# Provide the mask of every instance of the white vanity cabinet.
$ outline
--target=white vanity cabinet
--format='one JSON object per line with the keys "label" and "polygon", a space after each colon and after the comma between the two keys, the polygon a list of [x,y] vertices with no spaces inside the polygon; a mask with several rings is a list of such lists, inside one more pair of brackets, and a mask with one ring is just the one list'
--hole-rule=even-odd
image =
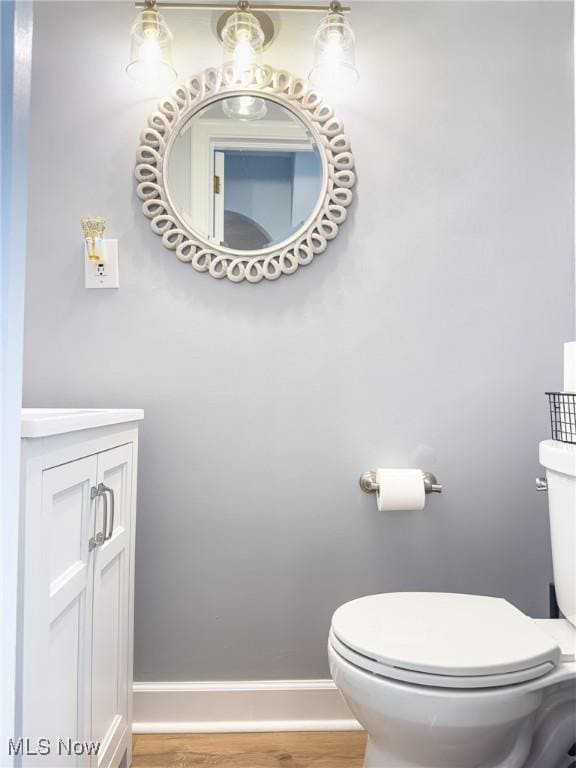
{"label": "white vanity cabinet", "polygon": [[23,410],[22,433],[22,506],[21,589],[23,610],[20,617],[22,638],[21,683],[21,756],[23,766],[111,768],[130,765],[131,747],[134,537],[135,529],[138,422],[144,416],[140,410],[38,410]]}

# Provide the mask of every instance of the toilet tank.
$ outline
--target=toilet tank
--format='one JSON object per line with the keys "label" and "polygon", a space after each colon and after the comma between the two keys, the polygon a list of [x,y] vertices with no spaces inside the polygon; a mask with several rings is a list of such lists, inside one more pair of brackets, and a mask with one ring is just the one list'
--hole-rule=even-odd
{"label": "toilet tank", "polygon": [[554,579],[557,601],[563,616],[576,626],[576,444],[563,443],[555,440],[545,440],[540,443],[539,452],[540,463],[545,467],[548,487],[548,499]]}

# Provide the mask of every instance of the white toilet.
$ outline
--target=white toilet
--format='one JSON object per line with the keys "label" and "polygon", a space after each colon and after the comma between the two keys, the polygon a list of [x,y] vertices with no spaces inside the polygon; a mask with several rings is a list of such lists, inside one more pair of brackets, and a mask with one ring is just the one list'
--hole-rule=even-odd
{"label": "white toilet", "polygon": [[334,614],[328,643],[331,675],[350,708],[369,736],[364,768],[567,768],[576,762],[576,757],[570,757],[576,738],[576,445],[549,440],[540,443],[540,462],[546,467],[555,586],[562,619],[533,620],[503,599],[471,595],[430,593],[390,593],[359,598],[340,607]]}

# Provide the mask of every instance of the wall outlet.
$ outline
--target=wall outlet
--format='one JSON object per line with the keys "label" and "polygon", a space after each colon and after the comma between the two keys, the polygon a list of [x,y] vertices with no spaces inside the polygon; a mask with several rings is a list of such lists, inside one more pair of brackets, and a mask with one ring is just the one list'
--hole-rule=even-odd
{"label": "wall outlet", "polygon": [[119,288],[118,249],[118,241],[115,239],[104,239],[102,242],[102,250],[103,260],[100,262],[91,261],[85,254],[85,287],[89,289],[106,288]]}

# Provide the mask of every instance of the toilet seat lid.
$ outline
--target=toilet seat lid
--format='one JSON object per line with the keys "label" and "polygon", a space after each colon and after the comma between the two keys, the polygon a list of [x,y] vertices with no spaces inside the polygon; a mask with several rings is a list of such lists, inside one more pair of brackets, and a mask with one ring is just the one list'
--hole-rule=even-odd
{"label": "toilet seat lid", "polygon": [[334,613],[331,630],[340,642],[357,653],[384,665],[439,675],[462,676],[486,676],[531,669],[546,663],[558,665],[560,648],[535,622],[504,599],[462,594],[402,592],[368,596],[346,603]]}

